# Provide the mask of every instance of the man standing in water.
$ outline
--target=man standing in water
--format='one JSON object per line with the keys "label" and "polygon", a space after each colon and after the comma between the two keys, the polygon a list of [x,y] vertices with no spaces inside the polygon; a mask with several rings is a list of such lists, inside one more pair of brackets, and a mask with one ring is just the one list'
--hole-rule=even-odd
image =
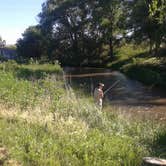
{"label": "man standing in water", "polygon": [[95,103],[100,110],[102,110],[103,100],[104,95],[103,90],[104,84],[103,83],[99,83],[98,85],[99,86],[95,88],[94,95],[94,99]]}

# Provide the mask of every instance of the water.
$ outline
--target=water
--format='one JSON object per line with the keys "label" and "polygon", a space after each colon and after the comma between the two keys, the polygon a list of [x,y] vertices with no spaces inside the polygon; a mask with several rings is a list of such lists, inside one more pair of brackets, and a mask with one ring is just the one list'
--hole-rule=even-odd
{"label": "water", "polygon": [[145,119],[147,118],[158,119],[166,122],[166,93],[162,90],[151,87],[146,86],[137,81],[129,79],[125,75],[121,73],[116,71],[112,71],[108,69],[96,68],[73,68],[69,67],[71,68],[64,68],[64,71],[66,76],[67,84],[74,87],[76,86],[81,89],[90,94],[93,95],[94,88],[96,87],[99,82],[101,82],[105,84],[104,88],[104,92],[106,90],[118,80],[119,80],[119,83],[112,89],[106,93],[104,100],[109,102],[110,105],[115,108],[121,111],[125,114],[135,116],[140,116]]}

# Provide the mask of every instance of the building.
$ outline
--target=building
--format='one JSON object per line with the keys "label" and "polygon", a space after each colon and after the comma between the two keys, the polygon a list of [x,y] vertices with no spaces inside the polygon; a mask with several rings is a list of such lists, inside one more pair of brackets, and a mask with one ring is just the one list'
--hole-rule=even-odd
{"label": "building", "polygon": [[3,47],[5,48],[0,48],[0,57],[1,57],[5,59],[16,59],[17,55],[17,54],[16,50],[9,48],[7,48]]}

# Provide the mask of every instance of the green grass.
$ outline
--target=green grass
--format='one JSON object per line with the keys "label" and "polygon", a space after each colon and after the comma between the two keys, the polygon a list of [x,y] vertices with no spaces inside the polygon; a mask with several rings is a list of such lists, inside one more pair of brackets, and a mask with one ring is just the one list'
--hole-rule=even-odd
{"label": "green grass", "polygon": [[41,102],[42,98],[47,97],[52,97],[53,99],[58,98],[58,97],[63,91],[62,86],[63,86],[62,82],[58,81],[57,80],[55,85],[55,82],[54,84],[55,78],[50,81],[50,78],[44,79],[45,80],[40,80],[33,82],[27,80],[21,79],[21,80],[15,77],[14,74],[13,74],[9,72],[0,71],[0,90],[1,92],[0,97],[1,103],[5,103],[6,105],[13,106],[19,106],[23,109],[28,107],[30,108]]}
{"label": "green grass", "polygon": [[155,140],[153,146],[153,155],[156,156],[160,156],[162,158],[166,158],[166,140],[165,142],[166,138],[166,129],[164,128],[160,130],[159,130],[155,138]]}
{"label": "green grass", "polygon": [[10,72],[14,73],[16,77],[23,79],[41,79],[47,77],[48,73],[49,75],[54,74],[61,75],[62,73],[62,69],[59,64],[34,64],[22,65],[18,65],[15,61],[11,60],[0,64],[0,69],[4,71],[5,72]]}
{"label": "green grass", "polygon": [[[0,87],[1,93],[0,100],[1,104],[0,119],[0,124],[1,128],[0,133],[0,146],[6,147],[9,150],[11,158],[21,162],[24,166],[57,166],[55,165],[70,166],[85,165],[90,166],[96,165],[101,166],[105,165],[112,166],[140,166],[143,157],[151,155],[166,157],[163,151],[165,135],[164,126],[150,122],[134,121],[130,121],[122,116],[115,113],[108,107],[109,111],[103,110],[103,112],[99,111],[91,101],[83,97],[83,94],[76,93],[70,88],[65,88],[65,82],[61,79],[49,73],[39,79],[29,79],[18,77],[17,72],[23,68],[27,68],[30,70],[38,70],[42,66],[20,66],[15,64],[14,70],[12,69],[5,70],[2,68],[0,72]],[[48,71],[47,68],[42,70]]]}
{"label": "green grass", "polygon": [[29,124],[15,120],[4,119],[6,120],[0,120],[1,128],[2,128],[1,132],[0,139],[1,144],[6,145],[10,149],[11,157],[16,159],[20,161],[26,165],[51,165],[49,166],[61,165],[65,166],[70,165],[114,165],[139,165],[141,162],[142,156],[144,152],[142,147],[137,147],[137,145],[132,138],[126,136],[122,137],[121,135],[118,136],[103,132],[97,129],[89,129],[85,136],[77,136],[73,134],[73,136],[69,135],[65,135],[59,136],[60,135],[50,131],[47,127]]}

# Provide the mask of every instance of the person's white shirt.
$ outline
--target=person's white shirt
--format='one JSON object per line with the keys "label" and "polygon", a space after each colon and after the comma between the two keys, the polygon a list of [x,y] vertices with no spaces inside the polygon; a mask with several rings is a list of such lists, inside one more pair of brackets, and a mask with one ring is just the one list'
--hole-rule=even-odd
{"label": "person's white shirt", "polygon": [[103,97],[104,93],[103,95],[103,90],[98,87],[96,89],[95,87],[94,96],[95,104],[101,108],[102,108],[102,101]]}

